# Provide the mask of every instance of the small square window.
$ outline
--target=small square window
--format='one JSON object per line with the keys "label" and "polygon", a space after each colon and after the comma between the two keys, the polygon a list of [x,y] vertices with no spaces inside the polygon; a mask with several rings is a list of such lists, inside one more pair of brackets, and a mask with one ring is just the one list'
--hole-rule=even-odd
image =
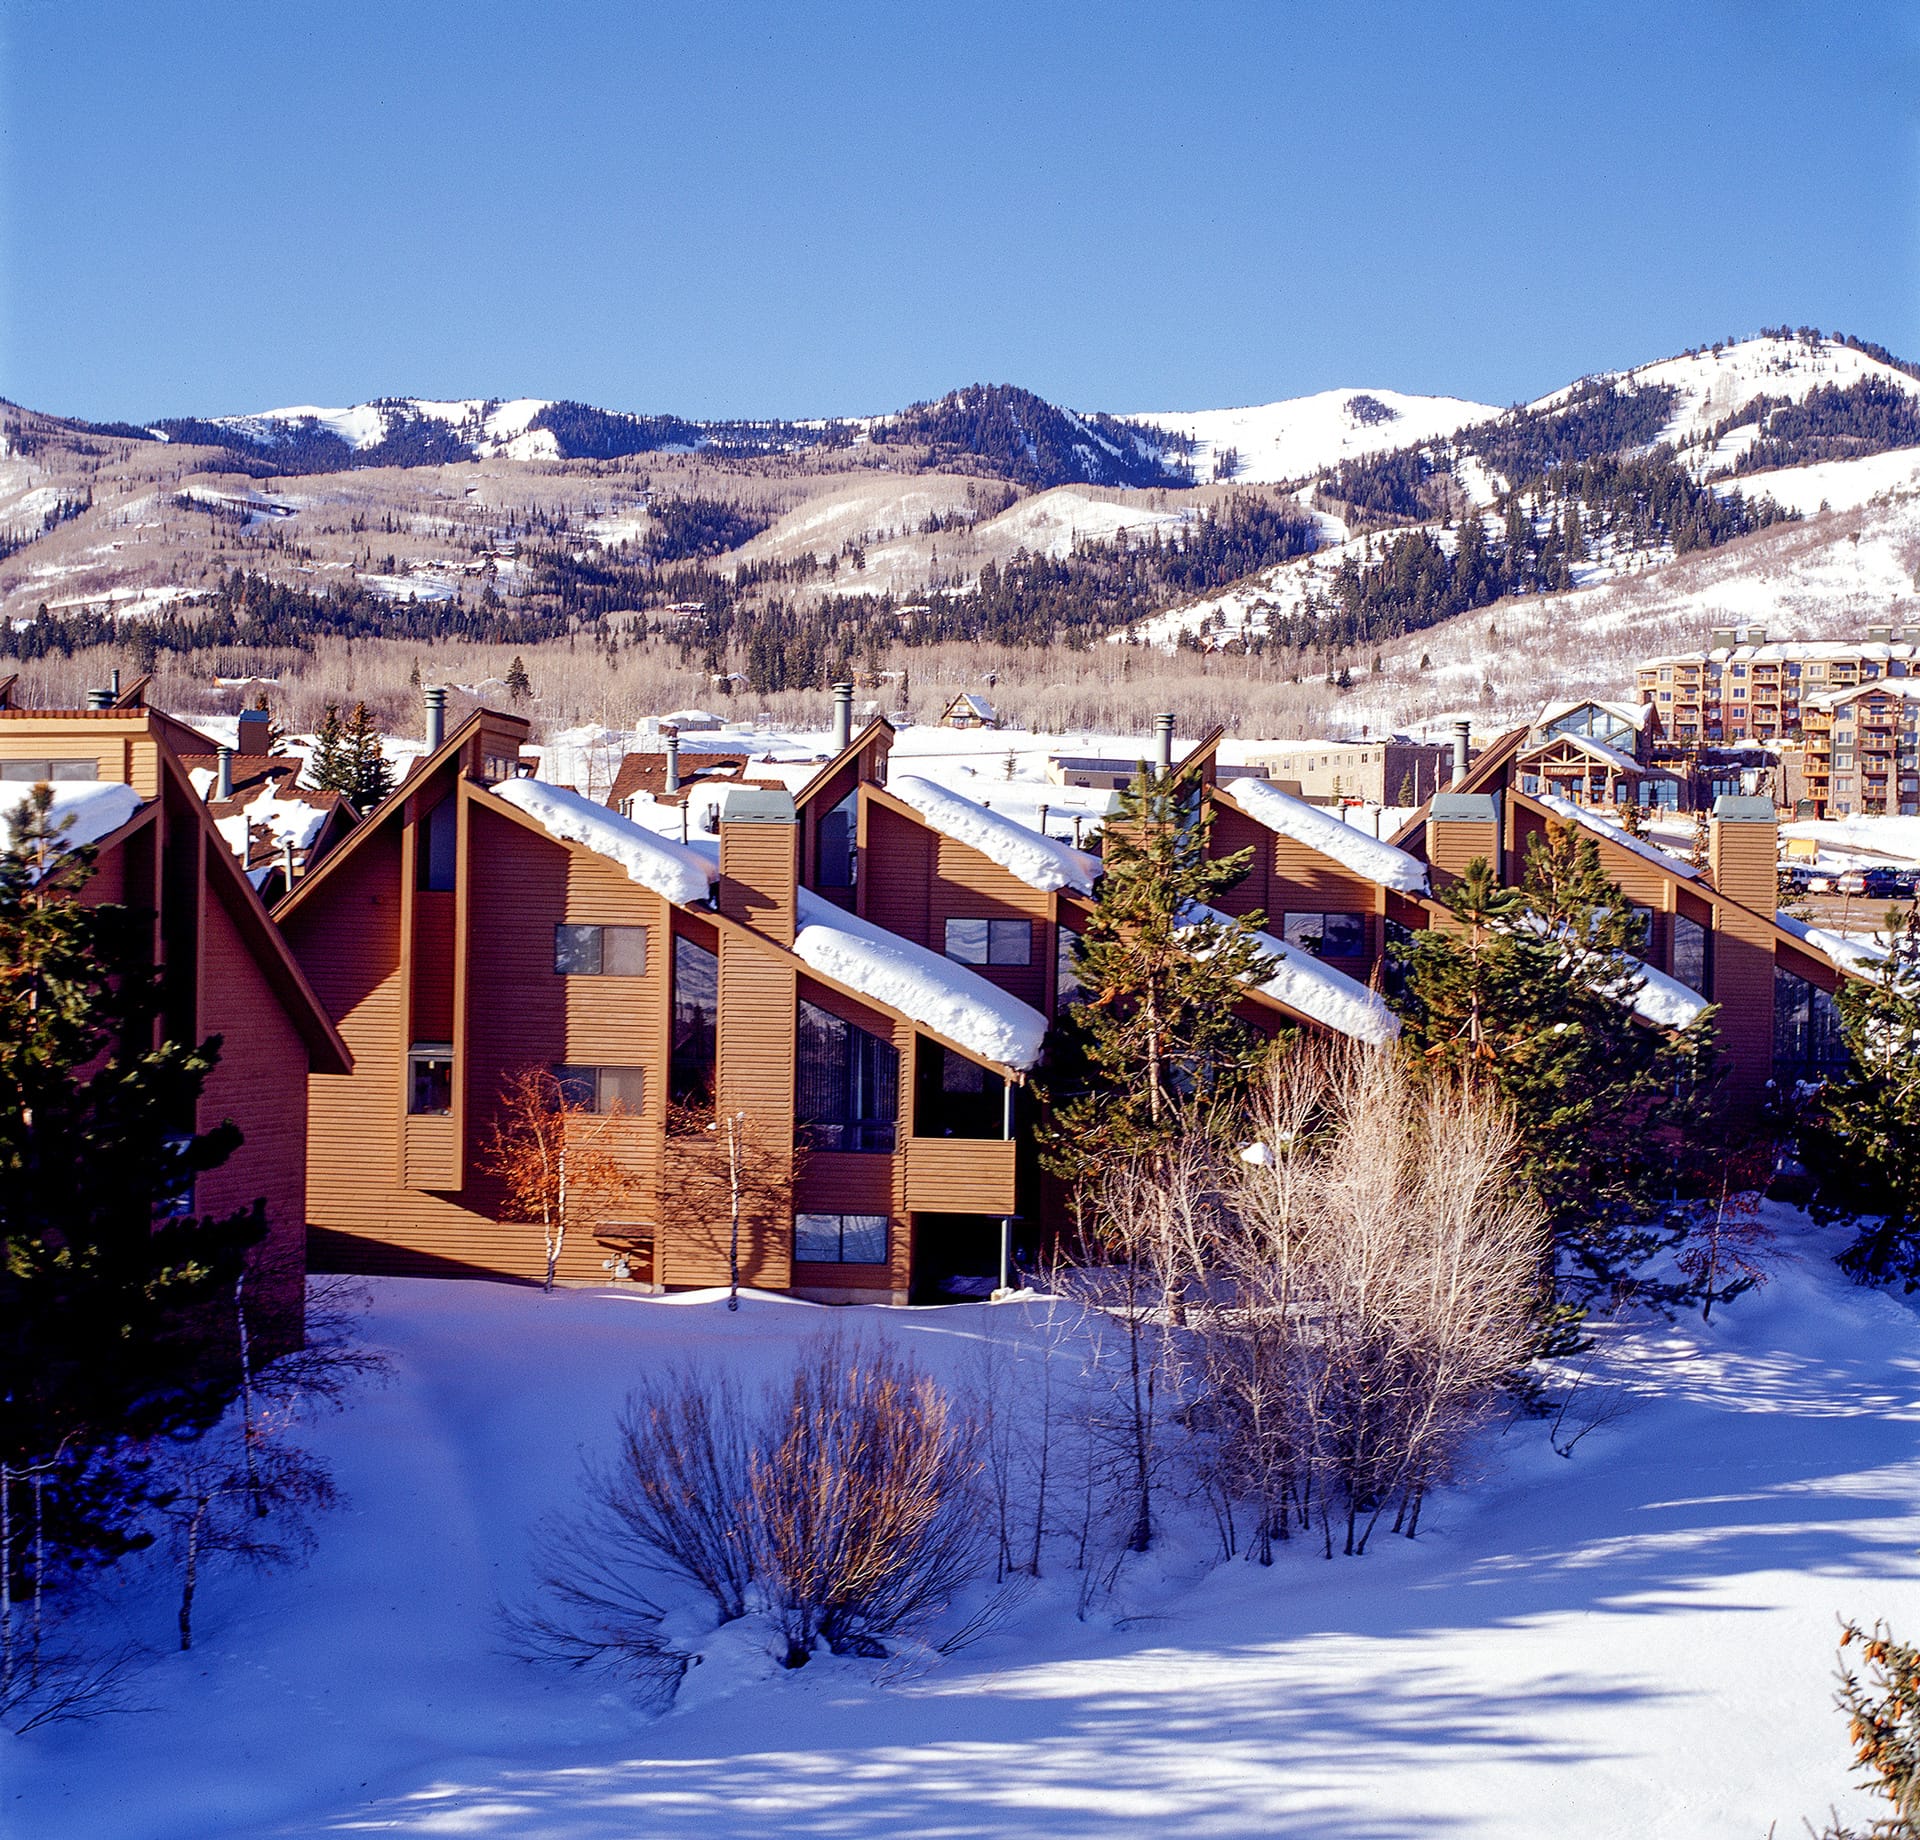
{"label": "small square window", "polygon": [[557,975],[643,976],[646,971],[646,928],[638,926],[605,926],[562,924],[555,927],[554,968]]}
{"label": "small square window", "polygon": [[1032,922],[1024,920],[993,920],[989,922],[989,942],[988,963],[1000,966],[1027,966],[1031,963],[1032,941]]}
{"label": "small square window", "polygon": [[449,1044],[416,1045],[409,1053],[409,1113],[416,1115],[448,1115],[452,1109],[452,1051]]}
{"label": "small square window", "polygon": [[986,919],[962,919],[950,918],[945,921],[944,949],[947,956],[963,963],[982,964],[989,962],[990,924]]}
{"label": "small square window", "polygon": [[593,1111],[598,1111],[598,1069],[590,1066],[562,1065],[551,1069],[562,1103],[568,1106]]}
{"label": "small square window", "polygon": [[647,930],[639,926],[609,926],[602,928],[602,975],[642,977],[646,972]]}
{"label": "small square window", "polygon": [[599,1070],[597,1111],[610,1113],[618,1110],[637,1115],[644,1110],[644,1069],[637,1067],[606,1067]]}
{"label": "small square window", "polygon": [[602,968],[602,945],[601,930],[598,926],[561,924],[554,928],[554,970],[557,975],[599,975]]}

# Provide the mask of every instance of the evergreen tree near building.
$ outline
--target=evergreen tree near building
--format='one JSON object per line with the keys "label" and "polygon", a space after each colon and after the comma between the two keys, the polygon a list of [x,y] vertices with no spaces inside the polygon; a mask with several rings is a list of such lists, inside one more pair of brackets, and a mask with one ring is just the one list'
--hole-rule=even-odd
{"label": "evergreen tree near building", "polygon": [[316,728],[307,771],[308,782],[318,790],[346,793],[353,777],[353,761],[338,703],[329,699],[324,707],[321,719]]}
{"label": "evergreen tree near building", "polygon": [[342,788],[358,811],[368,813],[392,793],[395,783],[392,771],[385,758],[381,735],[365,703],[357,702],[343,733],[346,764],[346,783]]}
{"label": "evergreen tree near building", "polygon": [[[241,1137],[231,1122],[197,1133],[196,1106],[220,1053],[218,1037],[196,1044],[165,1036],[161,980],[150,964],[150,916],[83,898],[94,860],[91,848],[69,848],[45,786],[31,791],[0,854],[0,1398],[0,1474],[14,1531],[30,1508],[43,1509],[48,1545],[65,1565],[113,1556],[138,1543],[142,1485],[135,1444],[197,1431],[217,1419],[240,1382],[230,1347],[207,1327],[224,1319],[247,1250],[266,1233],[261,1202],[218,1217],[195,1211],[194,1182],[230,1157]],[[14,1543],[6,1583],[18,1594],[34,1558]]]}
{"label": "evergreen tree near building", "polygon": [[1247,874],[1251,851],[1216,860],[1207,854],[1211,818],[1192,775],[1142,771],[1104,831],[1104,869],[1089,923],[1075,941],[1072,964],[1083,995],[1057,1022],[1042,1093],[1051,1108],[1042,1153],[1048,1169],[1076,1182],[1094,1175],[1112,1156],[1150,1153],[1173,1142],[1190,1114],[1223,1116],[1261,1054],[1262,1042],[1231,1011],[1264,959],[1260,914],[1226,916],[1211,904]]}
{"label": "evergreen tree near building", "polygon": [[1644,921],[1605,873],[1595,839],[1572,824],[1554,824],[1531,844],[1519,886],[1501,886],[1485,859],[1476,859],[1442,895],[1459,925],[1420,932],[1404,956],[1397,1005],[1404,1021],[1403,1044],[1427,1073],[1490,1083],[1512,1108],[1520,1127],[1525,1175],[1546,1210],[1556,1253],[1551,1281],[1561,1325],[1596,1298],[1636,1295],[1671,1301],[1685,1289],[1647,1276],[1647,1262],[1679,1241],[1688,1223],[1674,1198],[1687,1184],[1679,1120],[1692,1119],[1694,1137],[1711,1102],[1711,1011],[1679,1029],[1637,1020],[1632,1003],[1645,985],[1637,958],[1645,950]]}
{"label": "evergreen tree near building", "polygon": [[1856,1238],[1838,1257],[1843,1268],[1862,1283],[1899,1282],[1906,1291],[1920,1290],[1920,910],[1910,908],[1894,926],[1892,946],[1873,979],[1845,979],[1836,996],[1840,1025],[1850,1051],[1849,1063],[1826,1082],[1800,1127],[1800,1154],[1817,1186],[1811,1210],[1817,1220],[1858,1222]]}
{"label": "evergreen tree near building", "polygon": [[506,673],[505,683],[511,700],[517,704],[529,699],[532,694],[531,681],[522,657],[516,653]]}

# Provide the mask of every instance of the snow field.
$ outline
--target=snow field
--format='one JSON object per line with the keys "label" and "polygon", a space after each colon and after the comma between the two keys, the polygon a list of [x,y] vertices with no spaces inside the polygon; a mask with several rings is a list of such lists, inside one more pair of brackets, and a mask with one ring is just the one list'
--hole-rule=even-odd
{"label": "snow field", "polygon": [[[1597,1358],[1563,1425],[1523,1418],[1486,1436],[1475,1483],[1434,1502],[1417,1543],[1381,1536],[1366,1559],[1325,1561],[1296,1542],[1272,1569],[1219,1562],[1204,1511],[1166,1496],[1161,1541],[1079,1620],[1075,1576],[1058,1558],[987,1636],[955,1656],[816,1662],[784,1675],[739,1625],[705,1636],[675,1711],[650,1720],[601,1680],[531,1671],[502,1653],[493,1608],[528,1589],[527,1528],[574,1493],[576,1445],[605,1449],[631,1376],[679,1361],[720,1361],[755,1384],[822,1328],[883,1337],[953,1384],[1043,1343],[1047,1302],[839,1312],[749,1294],[735,1316],[716,1292],[669,1299],[441,1281],[379,1281],[367,1333],[396,1371],[314,1432],[346,1494],[307,1570],[259,1579],[222,1575],[205,1587],[194,1653],[161,1655],[139,1681],[142,1713],[0,1741],[0,1830],[39,1840],[308,1840],[352,1834],[618,1840],[955,1835],[974,1840],[1365,1835],[1370,1840],[1746,1840],[1838,1807],[1858,1821],[1830,1686],[1839,1616],[1920,1628],[1919,1319],[1909,1302],[1847,1286],[1829,1261],[1835,1242],[1776,1209],[1786,1255],[1772,1286],[1700,1320],[1602,1325]],[[133,1561],[105,1581],[110,1618],[163,1642],[167,1592]]]}

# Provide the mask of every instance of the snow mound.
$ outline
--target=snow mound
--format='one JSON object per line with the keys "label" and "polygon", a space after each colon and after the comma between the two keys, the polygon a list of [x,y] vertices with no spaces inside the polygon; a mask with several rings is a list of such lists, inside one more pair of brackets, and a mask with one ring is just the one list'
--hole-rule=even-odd
{"label": "snow mound", "polygon": [[1038,1060],[1048,1025],[1046,1016],[961,965],[856,916],[802,888],[799,892],[795,954],[816,971],[900,1012],[983,1059],[1020,1071],[1030,1069]]}
{"label": "snow mound", "polygon": [[1102,868],[1099,859],[1030,828],[930,780],[911,776],[891,778],[887,790],[922,816],[936,831],[981,853],[1031,887],[1049,892],[1065,888],[1090,895]]}
{"label": "snow mound", "polygon": [[1633,1011],[1644,1020],[1665,1027],[1678,1029],[1687,1027],[1710,1007],[1708,1000],[1668,974],[1638,959],[1627,958],[1625,962],[1640,984],[1630,1000]]}
{"label": "snow mound", "polygon": [[[57,782],[52,785],[53,800],[48,817],[56,825],[69,821],[61,837],[67,848],[76,848],[99,841],[129,821],[144,802],[134,787],[116,782]],[[0,841],[12,844],[33,788],[16,782],[0,788]]]}
{"label": "snow mound", "polygon": [[1697,879],[1701,873],[1699,869],[1645,840],[1634,836],[1615,823],[1589,808],[1578,805],[1557,794],[1543,792],[1526,795],[1561,819],[1573,822],[1609,842],[1686,879]]}
{"label": "snow mound", "polygon": [[1235,803],[1264,827],[1297,841],[1369,880],[1406,894],[1423,894],[1429,891],[1427,865],[1396,846],[1373,838],[1317,807],[1286,793],[1264,780],[1236,780],[1226,790]]}
{"label": "snow mound", "polygon": [[493,787],[493,795],[535,821],[558,840],[577,843],[621,865],[633,881],[681,906],[705,900],[718,869],[702,854],[675,843],[570,790],[529,779],[513,779]]}

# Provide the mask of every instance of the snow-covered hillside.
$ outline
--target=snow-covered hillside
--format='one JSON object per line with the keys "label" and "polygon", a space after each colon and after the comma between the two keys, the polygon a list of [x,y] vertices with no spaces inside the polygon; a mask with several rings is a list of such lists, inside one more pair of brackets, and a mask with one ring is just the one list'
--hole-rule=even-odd
{"label": "snow-covered hillside", "polygon": [[1076,1612],[1082,1580],[1061,1555],[970,1648],[780,1670],[755,1624],[679,1626],[700,1656],[669,1715],[645,1716],[607,1679],[536,1672],[505,1655],[497,1608],[530,1588],[529,1528],[576,1489],[576,1446],[605,1450],[632,1376],[680,1360],[718,1361],[753,1385],[827,1328],[884,1338],[951,1382],[976,1381],[1016,1354],[1074,1361],[1074,1336],[1045,1301],[918,1310],[829,1309],[750,1295],[733,1315],[719,1295],[558,1294],[457,1281],[381,1281],[369,1331],[396,1371],[316,1430],[344,1493],[308,1569],[262,1578],[221,1572],[202,1582],[193,1652],[167,1653],[168,1595],[133,1559],[110,1574],[106,1615],[157,1648],[137,1682],[138,1713],[0,1740],[0,1830],[39,1840],[313,1840],[352,1833],[541,1840],[892,1840],[932,1832],[985,1840],[1097,1840],[1177,1834],[1234,1840],[1442,1834],[1477,1840],[1740,1840],[1866,1809],[1849,1791],[1845,1731],[1830,1702],[1839,1617],[1920,1629],[1920,1460],[1914,1455],[1920,1319],[1911,1301],[1851,1287],[1830,1263],[1831,1241],[1779,1215],[1787,1258],[1773,1285],[1699,1320],[1604,1325],[1597,1358],[1557,1435],[1592,1426],[1562,1457],[1551,1421],[1521,1416],[1484,1441],[1477,1484],[1431,1502],[1415,1543],[1386,1537],[1360,1561],[1286,1547],[1273,1568],[1221,1561],[1208,1516],[1168,1497],[1161,1540]]}
{"label": "snow-covered hillside", "polygon": [[544,398],[443,400],[387,399],[338,409],[308,405],[208,418],[211,424],[267,449],[308,432],[318,431],[334,435],[356,452],[379,446],[413,422],[440,424],[480,458],[496,456],[524,460],[557,458],[559,448],[552,432],[528,426],[541,411],[551,406]]}
{"label": "snow-covered hillside", "polygon": [[1216,478],[1230,453],[1234,458],[1230,478],[1252,484],[1300,479],[1326,470],[1347,459],[1408,446],[1449,435],[1502,413],[1492,406],[1453,398],[1411,395],[1383,389],[1337,390],[1240,409],[1129,413],[1128,418],[1192,437],[1196,445],[1192,459],[1198,480]]}

